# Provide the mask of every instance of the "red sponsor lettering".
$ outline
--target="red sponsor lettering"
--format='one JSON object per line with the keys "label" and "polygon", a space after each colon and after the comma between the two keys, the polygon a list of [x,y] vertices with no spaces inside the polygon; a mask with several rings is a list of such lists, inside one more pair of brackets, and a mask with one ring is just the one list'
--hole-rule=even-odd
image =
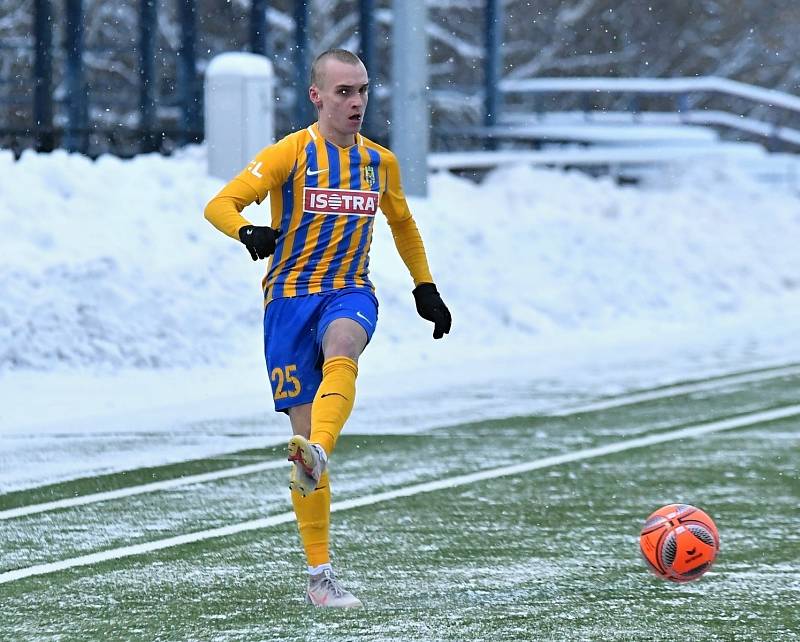
{"label": "red sponsor lettering", "polygon": [[305,187],[304,192],[304,211],[329,214],[370,216],[374,216],[378,208],[379,196],[377,192],[354,190],[315,188]]}

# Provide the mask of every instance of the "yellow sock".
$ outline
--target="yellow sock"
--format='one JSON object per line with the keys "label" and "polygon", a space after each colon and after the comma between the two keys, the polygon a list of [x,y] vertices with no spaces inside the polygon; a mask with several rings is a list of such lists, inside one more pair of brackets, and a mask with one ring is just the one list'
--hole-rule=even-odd
{"label": "yellow sock", "polygon": [[351,359],[341,356],[331,358],[325,361],[322,368],[323,376],[322,381],[313,401],[311,412],[311,428],[310,441],[322,445],[328,455],[332,453],[339,435],[353,408],[355,396],[355,383],[358,370],[357,363]]}
{"label": "yellow sock", "polygon": [[328,473],[326,470],[322,475],[315,491],[304,497],[298,491],[291,491],[291,497],[300,536],[306,555],[308,566],[316,566],[330,562],[329,549],[329,533],[331,496]]}

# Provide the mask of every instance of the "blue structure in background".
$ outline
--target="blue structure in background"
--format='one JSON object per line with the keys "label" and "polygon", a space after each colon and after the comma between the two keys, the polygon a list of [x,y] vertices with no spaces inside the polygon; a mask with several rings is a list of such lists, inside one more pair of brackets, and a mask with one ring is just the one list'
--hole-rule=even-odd
{"label": "blue structure in background", "polygon": [[267,18],[266,14],[267,8],[267,0],[251,0],[251,5],[249,31],[249,35],[250,51],[255,54],[269,56],[269,46],[267,36]]}
{"label": "blue structure in background", "polygon": [[84,81],[83,50],[83,21],[82,0],[66,0],[66,65],[65,82],[67,90],[66,100],[67,104],[68,124],[65,132],[64,147],[69,151],[85,151],[88,143],[88,103],[87,88]]}
{"label": "blue structure in background", "polygon": [[33,109],[34,131],[37,151],[52,151],[55,145],[53,126],[52,64],[52,22],[50,0],[35,0],[34,7],[34,35],[35,39],[34,72],[34,99]]}
{"label": "blue structure in background", "polygon": [[498,112],[501,107],[502,97],[499,90],[499,83],[501,76],[501,45],[503,34],[503,21],[499,6],[499,0],[486,0],[485,14],[486,54],[486,62],[484,92],[484,125],[488,127],[496,125]]}
{"label": "blue structure in background", "polygon": [[141,151],[150,152],[157,150],[159,143],[155,134],[156,88],[155,59],[155,44],[157,21],[157,13],[156,0],[142,0],[140,10],[139,33],[139,77],[140,83],[139,102]]}
{"label": "blue structure in background", "polygon": [[[364,63],[369,73],[372,87],[376,86],[377,66],[375,60],[375,46],[374,31],[375,27],[374,14],[374,0],[359,0],[359,49],[358,54]],[[363,126],[363,131],[368,138],[375,139],[378,135],[374,122],[374,110],[367,109]]]}
{"label": "blue structure in background", "polygon": [[[165,63],[163,51],[159,50],[158,21],[159,0],[127,0],[138,12],[138,32],[135,36],[138,93],[132,106],[138,113],[138,123],[132,128],[119,125],[112,131],[90,122],[90,93],[85,74],[84,0],[59,0],[58,6],[51,0],[33,0],[31,45],[20,45],[33,48],[32,91],[27,97],[0,97],[0,101],[28,103],[33,122],[23,130],[0,129],[0,136],[12,135],[12,146],[19,149],[32,145],[44,152],[60,145],[71,151],[90,152],[98,146],[98,137],[91,132],[107,137],[112,148],[124,154],[162,149],[172,140],[180,144],[203,140],[202,78],[198,73],[198,23],[197,0],[165,0],[175,6],[180,23],[179,48],[174,54],[175,74],[174,94],[165,95],[158,66]],[[293,4],[295,28],[291,56],[295,102],[284,114],[289,117],[293,128],[301,127],[315,118],[313,107],[306,97],[312,57],[317,53],[312,44],[310,0],[296,0]],[[503,20],[500,0],[485,0],[486,61],[484,90],[485,110],[484,125],[494,126],[500,107],[501,47]],[[376,0],[358,0],[358,53],[371,73],[373,87],[378,84],[379,69],[376,64]],[[269,0],[251,0],[246,45],[254,53],[270,56],[272,52],[268,22]],[[58,25],[64,41],[63,77],[54,71],[54,8],[64,11],[64,26]],[[159,119],[159,105],[178,107],[177,131]],[[375,126],[375,108],[367,112],[364,131],[368,137],[386,136],[384,129]],[[124,104],[126,96],[96,96],[104,104]],[[57,102],[54,97],[54,74],[64,89],[63,97]],[[125,141],[125,148],[113,148]],[[9,86],[12,79],[0,80]],[[55,122],[65,123],[59,129]]]}
{"label": "blue structure in background", "polygon": [[197,27],[196,0],[180,0],[181,44],[179,51],[177,71],[177,88],[183,121],[181,133],[181,142],[185,143],[201,141],[203,136],[201,114],[202,99],[201,82],[197,75],[196,52]]}
{"label": "blue structure in background", "polygon": [[307,88],[309,84],[311,60],[310,55],[309,35],[310,9],[308,0],[295,0],[295,43],[294,47],[295,79],[294,83],[295,97],[295,103],[292,109],[291,128],[295,130],[303,127],[313,120],[312,106],[307,97]]}

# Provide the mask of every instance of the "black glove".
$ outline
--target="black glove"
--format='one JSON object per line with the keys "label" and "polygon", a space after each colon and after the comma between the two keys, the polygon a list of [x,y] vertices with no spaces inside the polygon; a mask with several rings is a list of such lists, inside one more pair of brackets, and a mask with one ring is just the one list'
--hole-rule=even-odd
{"label": "black glove", "polygon": [[274,252],[277,238],[281,235],[281,231],[264,226],[245,225],[239,229],[238,235],[240,240],[246,247],[254,261],[266,258]]}
{"label": "black glove", "polygon": [[417,311],[422,318],[433,322],[434,326],[433,339],[439,339],[445,334],[449,333],[451,326],[451,314],[441,298],[434,283],[421,283],[413,290]]}

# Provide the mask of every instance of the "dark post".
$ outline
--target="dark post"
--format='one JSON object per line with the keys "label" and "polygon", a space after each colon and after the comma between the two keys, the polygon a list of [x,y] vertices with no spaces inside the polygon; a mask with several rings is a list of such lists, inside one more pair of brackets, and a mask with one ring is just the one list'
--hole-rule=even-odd
{"label": "dark post", "polygon": [[[374,0],[359,0],[359,55],[367,69],[371,82],[374,87],[377,69],[374,63],[375,59],[374,32],[375,25],[374,16]],[[377,108],[376,104],[371,110],[368,106],[363,127],[364,133],[370,138],[374,138],[373,125],[375,119],[370,116]]]}
{"label": "dark post", "polygon": [[359,0],[359,55],[362,60],[369,71],[374,61],[375,56],[374,37],[375,22],[374,19],[374,0]]}
{"label": "dark post", "polygon": [[65,76],[68,124],[65,139],[65,146],[68,151],[86,152],[88,118],[87,116],[88,102],[83,77],[83,43],[82,0],[66,0],[66,69]]}
{"label": "dark post", "polygon": [[50,0],[36,0],[34,6],[35,59],[34,66],[34,124],[35,146],[39,152],[48,152],[53,150],[55,145],[53,127],[52,74],[52,20]]}
{"label": "dark post", "polygon": [[499,88],[499,84],[501,72],[501,62],[500,45],[502,40],[503,28],[502,16],[498,8],[499,0],[486,0],[485,16],[486,46],[485,95],[485,117],[484,122],[485,126],[490,127],[496,124],[502,99]]}
{"label": "dark post", "polygon": [[309,0],[295,0],[295,103],[293,111],[292,128],[296,130],[306,126],[314,119],[311,113],[311,105],[307,95],[307,89],[309,85],[310,70],[308,25],[309,21]]}
{"label": "dark post", "polygon": [[155,48],[156,26],[156,0],[141,0],[139,29],[140,33],[139,64],[140,92],[139,96],[140,128],[140,147],[142,152],[150,152],[156,150],[158,146],[154,132],[155,110]]}
{"label": "dark post", "polygon": [[196,0],[180,0],[181,43],[179,54],[177,76],[179,99],[183,115],[182,132],[181,139],[184,144],[193,141],[199,141],[202,137],[200,118],[200,100],[197,86],[196,69]]}
{"label": "dark post", "polygon": [[267,35],[267,27],[266,12],[267,4],[266,0],[252,0],[251,4],[250,23],[250,34],[249,36],[250,44],[251,53],[268,56]]}

